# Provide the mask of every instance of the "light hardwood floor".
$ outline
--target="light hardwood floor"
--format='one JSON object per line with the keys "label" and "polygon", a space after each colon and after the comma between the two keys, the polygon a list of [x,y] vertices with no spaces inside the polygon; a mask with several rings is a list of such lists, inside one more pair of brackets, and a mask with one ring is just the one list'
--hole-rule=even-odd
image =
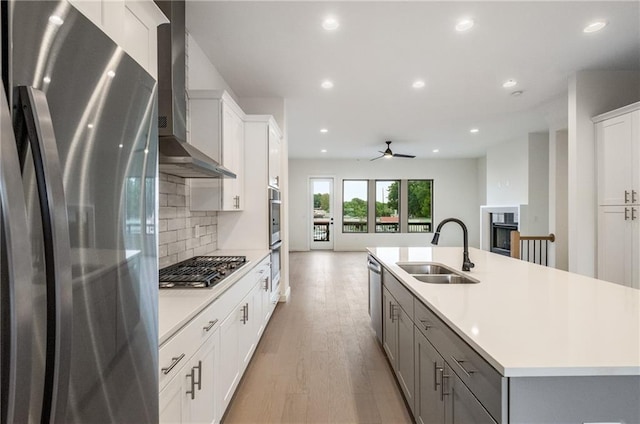
{"label": "light hardwood floor", "polygon": [[389,366],[370,326],[368,311],[368,285],[365,253],[315,251],[290,253],[290,274],[291,300],[277,307],[223,421],[225,424],[242,423],[412,423]]}

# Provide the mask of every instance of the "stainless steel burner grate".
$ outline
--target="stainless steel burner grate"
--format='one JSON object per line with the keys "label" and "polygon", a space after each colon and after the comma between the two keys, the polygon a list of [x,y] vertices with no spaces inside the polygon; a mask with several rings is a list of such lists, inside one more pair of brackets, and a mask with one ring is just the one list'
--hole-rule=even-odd
{"label": "stainless steel burner grate", "polygon": [[197,256],[159,270],[159,278],[160,288],[185,287],[194,288],[211,287],[217,284],[246,263],[246,256]]}

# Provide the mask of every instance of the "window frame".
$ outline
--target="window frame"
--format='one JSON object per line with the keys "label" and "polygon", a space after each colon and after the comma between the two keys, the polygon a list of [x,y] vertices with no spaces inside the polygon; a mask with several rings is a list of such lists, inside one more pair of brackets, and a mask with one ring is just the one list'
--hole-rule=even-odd
{"label": "window frame", "polygon": [[[433,199],[434,199],[434,179],[417,179],[408,179],[406,180],[407,206],[406,211],[407,233],[412,234],[422,234],[433,233],[433,227],[434,205]],[[428,223],[428,231],[411,231],[410,226],[411,224],[409,214],[409,208],[408,204],[409,200],[409,189],[410,183],[415,181],[420,182],[425,181],[430,183],[430,216],[426,218],[431,219]]]}
{"label": "window frame", "polygon": [[[402,232],[403,215],[402,214],[403,209],[401,206],[403,189],[402,191],[402,179],[374,179],[374,191],[375,195],[373,213],[373,225],[374,223],[373,233],[380,234],[401,234]],[[398,218],[397,227],[397,231],[378,231],[377,212],[376,205],[377,207],[377,196],[378,182],[398,182],[398,197],[397,202],[398,206],[397,213]]]}
{"label": "window frame", "polygon": [[[368,234],[370,231],[370,216],[369,183],[370,180],[366,179],[342,179],[342,191],[341,208],[342,212],[341,225],[341,232],[344,234]],[[367,199],[362,199],[366,201],[366,206],[365,227],[366,231],[345,231],[345,197],[344,199],[345,191],[345,182],[366,182],[366,191]]]}

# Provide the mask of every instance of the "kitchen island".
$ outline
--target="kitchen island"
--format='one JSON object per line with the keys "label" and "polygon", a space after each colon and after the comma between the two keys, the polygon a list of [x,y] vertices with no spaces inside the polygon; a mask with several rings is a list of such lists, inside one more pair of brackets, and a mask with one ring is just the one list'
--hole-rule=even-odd
{"label": "kitchen island", "polygon": [[[470,248],[470,256],[476,267],[468,275],[480,281],[476,284],[432,284],[419,281],[396,264],[400,262],[432,262],[442,264],[459,271],[462,263],[462,249],[446,247],[405,248],[388,247],[367,249],[383,265],[383,297],[391,311],[385,311],[383,328],[389,332],[394,323],[412,320],[416,330],[413,337],[404,337],[405,342],[413,339],[415,354],[402,364],[402,324],[392,343],[399,349],[395,352],[383,343],[393,366],[395,360],[398,365],[396,372],[408,402],[419,422],[426,406],[437,406],[433,400],[423,399],[421,352],[417,350],[424,338],[442,361],[433,360],[430,384],[440,392],[441,399],[457,397],[447,390],[468,388],[495,422],[640,422],[640,291],[630,288]],[[450,415],[446,422],[465,422],[452,418],[453,405],[443,404],[443,415]],[[459,376],[464,386],[454,384]]]}

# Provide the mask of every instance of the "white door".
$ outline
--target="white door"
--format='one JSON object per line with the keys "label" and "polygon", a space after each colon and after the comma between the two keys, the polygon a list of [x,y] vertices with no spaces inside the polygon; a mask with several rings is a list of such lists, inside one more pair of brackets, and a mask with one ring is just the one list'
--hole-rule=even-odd
{"label": "white door", "polygon": [[310,215],[311,219],[310,226],[311,231],[310,238],[310,250],[316,250],[327,249],[332,250],[334,246],[334,237],[333,188],[333,178],[310,178]]}

